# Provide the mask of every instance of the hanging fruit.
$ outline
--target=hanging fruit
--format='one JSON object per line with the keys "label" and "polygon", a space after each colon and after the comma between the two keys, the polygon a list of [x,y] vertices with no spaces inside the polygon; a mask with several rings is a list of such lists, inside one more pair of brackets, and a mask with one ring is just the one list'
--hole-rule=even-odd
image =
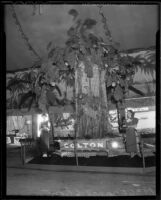
{"label": "hanging fruit", "polygon": [[105,68],[108,68],[108,64],[105,64]]}
{"label": "hanging fruit", "polygon": [[115,87],[116,86],[116,82],[112,82],[112,87]]}
{"label": "hanging fruit", "polygon": [[68,66],[69,65],[68,62],[63,63],[66,65],[64,66]]}

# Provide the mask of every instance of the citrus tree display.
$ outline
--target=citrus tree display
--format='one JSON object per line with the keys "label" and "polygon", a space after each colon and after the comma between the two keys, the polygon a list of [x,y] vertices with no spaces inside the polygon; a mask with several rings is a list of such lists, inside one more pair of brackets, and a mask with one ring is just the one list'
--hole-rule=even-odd
{"label": "citrus tree display", "polygon": [[[17,80],[24,88],[24,85],[28,87],[28,91],[25,93],[21,92],[19,106],[20,108],[29,97],[30,100],[28,104],[30,109],[34,101],[35,103],[42,113],[48,113],[50,120],[53,134],[54,130],[54,124],[56,120],[50,109],[50,106],[63,106],[70,102],[67,98],[67,87],[73,87],[73,98],[70,103],[74,106],[75,114],[75,123],[76,137],[83,138],[101,138],[107,136],[111,131],[111,125],[109,121],[109,103],[115,104],[118,112],[118,120],[120,131],[123,124],[123,120],[125,117],[125,108],[124,103],[125,95],[129,89],[139,93],[133,86],[134,66],[140,64],[136,59],[129,56],[121,56],[117,43],[114,42],[112,38],[111,33],[108,27],[107,20],[100,7],[99,13],[100,15],[106,38],[105,42],[102,37],[95,35],[92,31],[93,27],[97,25],[97,21],[90,18],[80,19],[77,11],[73,9],[68,12],[73,18],[73,25],[67,32],[68,38],[66,42],[65,47],[61,48],[53,45],[52,40],[47,46],[48,55],[45,60],[42,60],[40,68],[38,69],[36,73],[32,70]],[[62,92],[58,86],[64,81],[66,85],[66,91],[64,96]],[[13,89],[16,84],[10,84],[8,88]]]}
{"label": "citrus tree display", "polygon": [[94,20],[89,18],[82,20],[78,18],[78,12],[73,9],[68,12],[74,19],[74,25],[67,31],[68,37],[65,48],[53,47],[51,42],[47,45],[48,52],[48,62],[40,68],[46,72],[46,80],[54,84],[64,79],[65,79],[67,84],[73,87],[73,96],[76,110],[76,121],[77,137],[84,138],[101,138],[108,134],[111,130],[108,113],[108,104],[111,102],[117,106],[120,128],[122,125],[122,120],[125,116],[124,103],[125,94],[131,86],[133,82],[135,60],[128,57],[121,57],[116,45],[113,41],[107,24],[107,20],[100,9],[100,13],[107,41],[106,44],[101,37],[98,37],[91,32],[91,29],[98,23]]}

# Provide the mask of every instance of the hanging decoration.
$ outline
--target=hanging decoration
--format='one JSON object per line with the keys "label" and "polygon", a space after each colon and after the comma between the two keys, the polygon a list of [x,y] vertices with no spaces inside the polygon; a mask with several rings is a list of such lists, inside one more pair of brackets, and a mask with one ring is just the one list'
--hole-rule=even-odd
{"label": "hanging decoration", "polygon": [[25,41],[26,45],[28,48],[28,50],[32,51],[32,52],[36,57],[36,59],[37,57],[39,61],[41,59],[39,55],[36,51],[32,46],[29,41],[29,39],[26,35],[23,30],[20,22],[17,16],[14,6],[11,4],[12,15],[13,19],[14,17],[15,23],[16,24],[21,35],[23,40]]}
{"label": "hanging decoration", "polygon": [[109,41],[112,42],[112,36],[107,24],[107,19],[104,15],[102,9],[103,6],[101,5],[98,6],[99,10],[99,14],[100,14],[102,18],[101,22],[102,20],[104,31],[105,29],[105,34]]}

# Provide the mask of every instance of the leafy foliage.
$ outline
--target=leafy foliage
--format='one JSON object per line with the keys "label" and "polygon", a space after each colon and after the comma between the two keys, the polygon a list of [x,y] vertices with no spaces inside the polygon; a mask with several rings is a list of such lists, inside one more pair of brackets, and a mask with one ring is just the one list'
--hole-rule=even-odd
{"label": "leafy foliage", "polygon": [[18,79],[14,77],[13,79],[10,79],[7,85],[7,88],[5,89],[7,89],[13,92],[13,94],[16,90],[20,91],[24,91],[22,90],[25,89],[25,85],[24,84],[30,83],[27,81],[23,81],[25,80]]}
{"label": "leafy foliage", "polygon": [[[67,30],[68,39],[66,43],[66,47],[64,48],[53,46],[52,41],[49,42],[47,46],[48,56],[48,61],[42,64],[40,70],[36,76],[33,71],[29,73],[24,74],[22,80],[18,80],[19,82],[24,81],[23,83],[30,84],[28,85],[32,88],[32,92],[36,94],[37,98],[42,100],[40,105],[44,103],[45,104],[49,104],[45,100],[46,96],[45,95],[49,87],[51,87],[52,83],[60,82],[61,80],[65,81],[68,86],[73,87],[75,79],[75,70],[79,61],[83,61],[85,65],[85,72],[87,73],[87,77],[92,78],[93,76],[93,64],[97,64],[101,70],[106,70],[106,79],[105,79],[107,88],[111,88],[111,95],[116,101],[120,100],[124,97],[124,93],[128,90],[128,86],[132,84],[132,77],[134,73],[133,68],[133,63],[137,63],[129,57],[120,57],[119,53],[114,44],[106,44],[102,39],[89,31],[98,23],[96,21],[90,18],[87,18],[82,21],[82,20],[78,18],[78,12],[72,8],[68,13],[73,16],[74,21],[74,25]],[[100,9],[101,18],[106,35],[111,42],[112,40],[111,34],[107,24],[107,20],[104,15]]]}
{"label": "leafy foliage", "polygon": [[17,108],[18,104],[18,97],[19,93],[21,93],[25,90],[26,86],[26,83],[28,86],[28,81],[27,81],[20,79],[20,77],[18,75],[14,75],[16,76],[10,78],[7,84],[6,89],[10,91],[10,101],[8,102],[8,106],[12,108],[13,106]]}
{"label": "leafy foliage", "polygon": [[109,41],[112,42],[112,38],[111,33],[109,29],[107,24],[107,20],[103,13],[101,8],[103,7],[101,5],[100,8],[99,14],[100,14],[102,19],[101,20],[103,24],[103,27],[105,31],[105,34]]}
{"label": "leafy foliage", "polygon": [[28,103],[28,112],[30,110],[32,105],[33,105],[34,101],[35,103],[37,99],[36,98],[36,93],[35,93],[31,91],[29,91],[29,92],[21,94],[20,101],[18,107],[19,105],[19,109],[21,109],[22,105],[24,105],[26,101],[30,101]]}
{"label": "leafy foliage", "polygon": [[62,115],[58,114],[60,115],[55,115],[55,127],[61,127],[63,130],[63,128],[67,128],[68,130],[68,126],[71,125],[72,125],[72,121],[70,120],[73,120],[73,116],[71,115],[67,118],[65,119]]}
{"label": "leafy foliage", "polygon": [[74,18],[75,20],[78,15],[78,12],[74,9],[72,9],[67,13],[73,16]]}
{"label": "leafy foliage", "polygon": [[97,22],[95,20],[88,18],[84,20],[83,27],[82,28],[86,29],[84,28],[88,29],[92,29],[93,27],[94,26],[95,26]]}

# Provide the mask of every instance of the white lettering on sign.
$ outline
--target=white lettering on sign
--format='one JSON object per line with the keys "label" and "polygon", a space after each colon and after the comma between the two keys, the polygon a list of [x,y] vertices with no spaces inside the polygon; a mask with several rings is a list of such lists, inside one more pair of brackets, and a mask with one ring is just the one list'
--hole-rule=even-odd
{"label": "white lettering on sign", "polygon": [[[104,148],[104,143],[102,142],[93,142],[91,143],[86,142],[82,143],[77,143],[77,148],[80,149],[95,148]],[[73,149],[74,148],[74,144],[72,143],[64,143],[64,148],[72,148]]]}
{"label": "white lettering on sign", "polygon": [[77,147],[79,148],[83,148],[78,142]]}
{"label": "white lettering on sign", "polygon": [[150,109],[147,107],[142,107],[140,108],[129,108],[125,109],[126,111],[129,110],[133,110],[134,112],[147,111]]}
{"label": "white lettering on sign", "polygon": [[[133,108],[129,107],[124,110],[127,112],[127,110],[133,110],[135,112],[145,111],[149,111],[149,107]],[[117,110],[110,110],[109,113],[110,114],[112,115],[117,114]]]}
{"label": "white lettering on sign", "polygon": [[69,144],[68,143],[64,143],[64,147],[67,148],[69,148]]}
{"label": "white lettering on sign", "polygon": [[103,143],[98,143],[97,146],[103,148]]}
{"label": "white lettering on sign", "polygon": [[96,144],[95,143],[91,143],[90,146],[91,147],[96,147]]}
{"label": "white lettering on sign", "polygon": [[82,143],[86,146],[84,147],[87,148],[88,144],[89,143]]}
{"label": "white lettering on sign", "polygon": [[74,148],[74,144],[72,142],[70,145],[71,148]]}

